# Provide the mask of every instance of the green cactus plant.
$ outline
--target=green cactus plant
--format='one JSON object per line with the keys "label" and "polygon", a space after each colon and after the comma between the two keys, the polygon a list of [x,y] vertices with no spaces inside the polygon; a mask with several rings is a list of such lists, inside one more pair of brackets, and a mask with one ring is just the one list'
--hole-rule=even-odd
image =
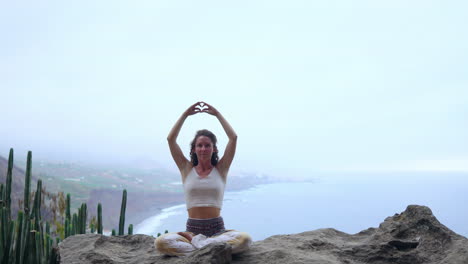
{"label": "green cactus plant", "polygon": [[65,228],[64,226],[65,235],[64,237],[66,238],[70,236],[70,231],[69,224],[70,226],[69,219],[65,219]]}
{"label": "green cactus plant", "polygon": [[24,213],[29,215],[30,211],[30,195],[31,177],[32,157],[32,153],[33,152],[29,151],[27,157],[27,163],[25,179],[24,198],[23,202],[24,206]]}
{"label": "green cactus plant", "polygon": [[[71,214],[71,196],[67,193],[65,222],[63,225],[58,221],[54,220],[54,227],[52,230],[50,222],[42,221],[41,213],[42,187],[43,182],[39,179],[36,186],[37,188],[33,196],[30,191],[31,187],[32,165],[32,151],[28,152],[25,177],[23,208],[19,209],[16,220],[11,219],[11,191],[13,163],[13,149],[10,149],[6,184],[0,183],[0,263],[31,264],[43,264],[47,263],[52,264],[58,263],[57,256],[57,246],[61,239],[57,235],[67,237],[79,233],[84,234],[86,233],[88,213],[86,203],[82,204],[77,213]],[[90,227],[92,233],[97,228],[98,233],[103,233],[102,220],[102,206],[99,202],[98,207],[98,222],[93,216]],[[125,216],[127,196],[127,191],[125,189],[123,193],[121,211],[119,225],[119,235],[124,235],[123,230],[125,222]],[[128,225],[128,233],[133,235],[133,225]],[[114,228],[111,234],[115,236],[117,233]],[[54,237],[56,246],[54,248]]]}
{"label": "green cactus plant", "polygon": [[16,223],[16,230],[17,236],[16,234],[15,251],[15,259],[17,264],[18,264],[22,263],[20,262],[21,256],[20,258],[21,249],[21,245],[23,229],[23,217],[24,213],[22,211],[18,211],[18,215]]}
{"label": "green cactus plant", "polygon": [[120,235],[124,235],[125,214],[126,209],[127,193],[126,189],[123,190],[121,209],[120,213],[119,230],[118,234]]}
{"label": "green cactus plant", "polygon": [[6,208],[7,208],[8,219],[11,220],[11,204],[12,176],[13,164],[14,166],[13,159],[14,161],[13,154],[14,152],[12,148],[10,148],[9,156],[8,161],[7,176],[5,190],[5,200],[4,198]]}
{"label": "green cactus plant", "polygon": [[30,217],[30,191],[31,179],[32,157],[32,152],[28,150],[25,178],[24,197],[23,204],[23,208],[24,216],[22,225],[23,225],[22,229],[23,229],[22,233],[20,251],[20,263],[26,263],[25,261],[29,255],[26,252],[30,253],[26,250],[30,245],[30,230],[31,226]]}
{"label": "green cactus plant", "polygon": [[72,226],[72,235],[74,235],[78,234],[78,216],[75,212],[73,215]]}
{"label": "green cactus plant", "polygon": [[34,232],[35,236],[35,240],[36,258],[36,263],[42,263],[42,258],[43,258],[42,254],[42,250],[41,235],[39,232]]}
{"label": "green cactus plant", "polygon": [[4,185],[2,182],[0,185],[0,206],[3,206],[1,207],[5,206],[4,189]]}
{"label": "green cactus plant", "polygon": [[40,208],[41,206],[42,180],[39,179],[37,183],[37,187],[35,195],[33,209],[32,208],[30,219],[34,219],[37,232],[43,233],[41,221],[41,212]]}
{"label": "green cactus plant", "polygon": [[80,221],[81,225],[81,234],[85,234],[86,232],[87,214],[87,204],[85,203],[83,203],[81,209],[81,213],[82,213]]}
{"label": "green cactus plant", "polygon": [[103,234],[103,230],[102,217],[102,207],[101,203],[98,203],[98,226],[97,228],[98,234]]}
{"label": "green cactus plant", "polygon": [[67,193],[66,200],[66,220],[67,218],[70,222],[71,220],[71,197],[69,193]]}

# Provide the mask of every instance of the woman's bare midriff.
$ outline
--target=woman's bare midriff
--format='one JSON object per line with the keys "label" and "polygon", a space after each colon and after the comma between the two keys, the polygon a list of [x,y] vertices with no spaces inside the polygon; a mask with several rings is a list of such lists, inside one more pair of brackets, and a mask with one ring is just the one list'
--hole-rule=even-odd
{"label": "woman's bare midriff", "polygon": [[190,218],[203,219],[215,218],[220,216],[220,208],[212,207],[194,207],[189,209],[188,210],[188,214]]}

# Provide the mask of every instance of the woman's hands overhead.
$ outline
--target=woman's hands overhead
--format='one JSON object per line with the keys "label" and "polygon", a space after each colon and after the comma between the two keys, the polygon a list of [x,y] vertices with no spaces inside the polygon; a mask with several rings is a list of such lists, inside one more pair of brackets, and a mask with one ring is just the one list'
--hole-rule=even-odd
{"label": "woman's hands overhead", "polygon": [[187,116],[205,112],[211,115],[217,116],[219,112],[212,106],[202,101],[200,101],[190,106],[184,113]]}
{"label": "woman's hands overhead", "polygon": [[194,104],[189,107],[184,113],[184,115],[188,116],[196,114],[201,112],[202,110],[200,108],[200,104],[204,102],[198,102]]}
{"label": "woman's hands overhead", "polygon": [[201,103],[203,104],[201,110],[202,108],[202,112],[208,113],[208,114],[216,116],[220,113],[211,105],[203,102]]}

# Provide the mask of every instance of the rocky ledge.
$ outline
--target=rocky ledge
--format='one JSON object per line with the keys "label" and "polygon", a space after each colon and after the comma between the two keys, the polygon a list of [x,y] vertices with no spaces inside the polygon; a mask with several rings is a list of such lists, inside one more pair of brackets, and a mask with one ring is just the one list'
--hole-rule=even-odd
{"label": "rocky ledge", "polygon": [[154,237],[143,235],[116,236],[112,237],[93,234],[71,236],[59,244],[59,253],[62,263],[79,264],[94,263],[134,263],[142,264],[165,263],[169,264],[177,263],[279,263],[362,264],[366,263],[381,264],[394,263],[401,264],[468,264],[468,239],[455,233],[440,223],[434,216],[428,207],[415,205],[411,205],[403,212],[387,218],[376,228],[370,228],[353,235],[347,234],[331,228],[288,235],[277,235],[254,243],[249,251],[238,255],[231,256],[231,247],[227,244],[220,243],[208,245],[186,257],[169,257],[158,254],[153,247]]}

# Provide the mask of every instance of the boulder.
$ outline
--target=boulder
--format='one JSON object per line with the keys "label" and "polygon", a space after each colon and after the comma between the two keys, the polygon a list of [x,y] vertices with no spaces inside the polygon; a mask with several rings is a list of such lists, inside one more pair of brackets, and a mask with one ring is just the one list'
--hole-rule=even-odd
{"label": "boulder", "polygon": [[440,223],[434,216],[428,207],[415,205],[411,205],[403,212],[387,218],[378,228],[370,228],[355,234],[349,234],[330,228],[294,234],[273,236],[261,241],[254,242],[250,250],[243,253],[231,256],[231,245],[220,243],[212,244],[198,250],[186,257],[169,257],[158,254],[154,248],[154,237],[143,235],[113,236],[105,236],[93,234],[79,235],[69,237],[59,244],[59,252],[62,263],[137,263],[142,264],[161,263],[281,263],[360,264],[368,263],[379,264],[468,264],[468,239],[455,233]]}

